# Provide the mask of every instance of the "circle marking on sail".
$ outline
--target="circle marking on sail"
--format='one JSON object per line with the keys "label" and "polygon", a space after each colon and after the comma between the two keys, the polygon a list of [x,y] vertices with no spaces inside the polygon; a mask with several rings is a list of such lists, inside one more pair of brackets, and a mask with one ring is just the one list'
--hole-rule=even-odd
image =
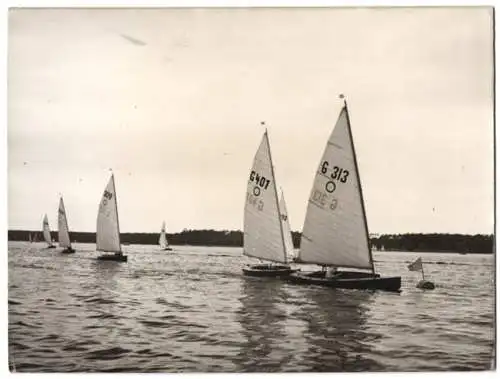
{"label": "circle marking on sail", "polygon": [[326,191],[329,193],[333,193],[335,191],[336,187],[335,183],[332,181],[328,181],[325,186]]}
{"label": "circle marking on sail", "polygon": [[260,188],[256,186],[255,186],[253,190],[254,197],[255,196],[259,196],[261,191],[260,192]]}

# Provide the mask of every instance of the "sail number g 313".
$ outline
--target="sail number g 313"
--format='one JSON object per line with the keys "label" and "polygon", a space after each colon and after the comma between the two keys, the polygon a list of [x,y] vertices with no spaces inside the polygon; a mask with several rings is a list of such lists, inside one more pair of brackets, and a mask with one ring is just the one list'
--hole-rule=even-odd
{"label": "sail number g 313", "polygon": [[[349,171],[345,169],[341,168],[337,166],[334,166],[330,175],[330,178],[334,180],[340,181],[342,183],[346,183],[349,175]],[[325,175],[328,171],[329,163],[328,161],[324,161],[321,165],[321,173]]]}
{"label": "sail number g 313", "polygon": [[337,208],[338,202],[339,201],[335,198],[331,198],[330,202],[327,194],[323,192],[316,189],[315,189],[311,196],[310,201],[314,203],[317,206],[324,209],[330,209],[328,210],[333,211]]}
{"label": "sail number g 313", "polygon": [[250,178],[249,177],[250,182],[254,182],[260,187],[264,189],[267,189],[270,183],[270,180],[260,175],[254,171],[251,171]]}

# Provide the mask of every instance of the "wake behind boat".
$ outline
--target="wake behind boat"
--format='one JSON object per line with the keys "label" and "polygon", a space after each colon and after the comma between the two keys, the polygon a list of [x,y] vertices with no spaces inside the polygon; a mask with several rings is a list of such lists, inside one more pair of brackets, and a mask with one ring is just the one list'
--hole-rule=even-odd
{"label": "wake behind boat", "polygon": [[116,193],[115,186],[114,176],[113,173],[105,189],[100,202],[97,220],[96,241],[96,247],[97,251],[109,252],[113,252],[113,254],[105,254],[97,257],[98,260],[114,261],[123,262],[127,262],[127,256],[123,254],[120,241],[120,233],[118,217]]}
{"label": "wake behind boat", "polygon": [[72,247],[69,234],[69,230],[66,213],[64,203],[61,195],[59,204],[58,215],[58,234],[59,246],[65,248],[60,252],[63,254],[68,254],[75,253],[75,251]]}
{"label": "wake behind boat", "polygon": [[[294,273],[289,278],[290,282],[302,284],[315,284],[337,288],[360,289],[375,289],[393,291],[399,291],[401,286],[401,277],[382,277],[375,272],[370,244],[361,186],[346,101],[345,101],[337,122],[329,139],[315,177],[307,208],[301,241],[301,247],[296,262],[322,265],[322,270],[309,273]],[[366,270],[371,272],[337,270],[342,267]]]}
{"label": "wake behind boat", "polygon": [[47,214],[44,215],[43,224],[43,236],[45,241],[48,245],[47,248],[54,248],[56,247],[52,242],[50,229],[48,219]]}
{"label": "wake behind boat", "polygon": [[243,274],[251,276],[267,276],[274,277],[287,276],[291,273],[296,271],[287,264],[287,257],[282,223],[281,222],[276,185],[270,150],[268,135],[266,129],[260,145],[255,155],[247,186],[246,199],[244,211],[244,255],[276,263],[250,265],[243,269]]}
{"label": "wake behind boat", "polygon": [[166,237],[166,228],[165,221],[163,221],[163,222],[159,239],[159,245],[162,251],[171,251],[172,249],[169,245],[168,241]]}

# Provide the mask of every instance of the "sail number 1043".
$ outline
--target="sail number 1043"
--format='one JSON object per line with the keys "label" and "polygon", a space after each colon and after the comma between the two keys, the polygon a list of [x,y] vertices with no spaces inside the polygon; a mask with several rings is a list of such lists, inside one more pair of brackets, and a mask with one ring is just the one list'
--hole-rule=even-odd
{"label": "sail number 1043", "polygon": [[[339,181],[342,183],[346,183],[349,175],[349,171],[345,169],[341,168],[337,166],[334,166],[330,175],[331,179]],[[328,161],[324,161],[321,165],[321,173],[325,175],[328,171],[329,166],[329,162]]]}

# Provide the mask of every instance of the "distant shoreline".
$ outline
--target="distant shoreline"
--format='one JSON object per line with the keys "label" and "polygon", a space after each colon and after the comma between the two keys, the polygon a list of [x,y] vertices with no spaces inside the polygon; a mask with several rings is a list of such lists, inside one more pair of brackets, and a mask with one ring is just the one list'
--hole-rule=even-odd
{"label": "distant shoreline", "polygon": [[[449,253],[480,254],[494,254],[494,235],[438,234],[409,234],[384,234],[369,238],[373,251],[391,251]],[[243,235],[242,231],[214,230],[185,230],[179,233],[166,234],[170,244],[175,245],[208,246],[233,247],[243,247]],[[122,244],[158,245],[159,233],[121,233]],[[30,241],[30,236],[40,242],[43,238],[41,231],[19,230],[8,230],[8,241]],[[89,232],[70,232],[70,239],[75,242],[90,243],[95,243],[95,233]],[[299,249],[301,233],[297,232],[292,232],[294,247]],[[57,232],[51,232],[52,239],[57,240]]]}

